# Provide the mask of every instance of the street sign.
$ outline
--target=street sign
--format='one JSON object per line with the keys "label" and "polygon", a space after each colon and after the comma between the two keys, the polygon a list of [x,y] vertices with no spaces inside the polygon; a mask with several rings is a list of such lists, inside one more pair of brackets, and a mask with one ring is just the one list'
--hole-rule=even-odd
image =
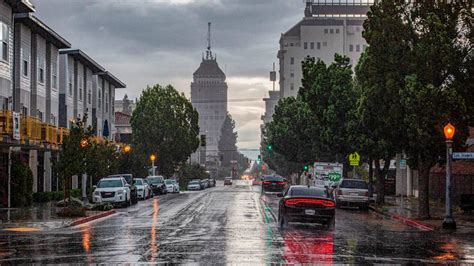
{"label": "street sign", "polygon": [[16,140],[20,140],[21,137],[20,132],[20,114],[16,112],[13,112],[12,119],[13,117],[13,139]]}
{"label": "street sign", "polygon": [[360,155],[356,152],[353,153],[349,155],[350,166],[359,166],[360,160]]}
{"label": "street sign", "polygon": [[407,169],[407,161],[405,159],[401,159],[399,163],[400,165],[400,169],[403,170]]}
{"label": "street sign", "polygon": [[453,159],[474,159],[474,152],[454,152],[453,155]]}
{"label": "street sign", "polygon": [[333,182],[339,182],[341,180],[342,176],[340,173],[336,172],[330,172],[328,175],[328,179]]}

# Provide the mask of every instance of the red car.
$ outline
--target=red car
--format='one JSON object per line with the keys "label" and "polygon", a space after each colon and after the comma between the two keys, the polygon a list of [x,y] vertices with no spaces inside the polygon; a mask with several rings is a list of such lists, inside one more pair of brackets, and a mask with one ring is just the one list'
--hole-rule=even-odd
{"label": "red car", "polygon": [[328,229],[333,230],[335,226],[335,207],[336,205],[333,199],[331,199],[326,189],[317,187],[301,186],[292,186],[282,193],[277,194],[282,198],[279,203],[279,210],[278,221],[281,228],[286,227],[288,223],[292,222],[305,223],[316,223],[326,225]]}

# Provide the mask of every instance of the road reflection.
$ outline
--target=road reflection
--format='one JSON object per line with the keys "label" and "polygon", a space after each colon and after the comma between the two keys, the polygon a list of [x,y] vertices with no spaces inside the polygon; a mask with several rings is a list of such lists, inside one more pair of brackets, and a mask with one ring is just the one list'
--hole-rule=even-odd
{"label": "road reflection", "polygon": [[90,224],[86,224],[81,230],[82,240],[82,245],[85,252],[88,253],[90,252],[91,246],[90,242],[91,240],[91,233],[92,229]]}
{"label": "road reflection", "polygon": [[453,243],[445,243],[441,245],[440,246],[440,247],[442,254],[436,256],[432,258],[439,261],[450,261],[457,260],[459,257],[457,251],[459,249],[457,243]]}
{"label": "road reflection", "polygon": [[284,246],[284,252],[283,256],[286,263],[306,263],[329,264],[333,264],[334,246],[334,241],[332,232],[320,230],[315,230],[314,228],[304,229],[289,228],[283,232]]}
{"label": "road reflection", "polygon": [[158,200],[159,199],[155,198],[153,200],[153,214],[151,232],[150,250],[151,252],[151,262],[155,262],[156,256],[157,258],[158,249],[156,239],[156,227],[158,219],[158,215],[159,209],[158,204]]}

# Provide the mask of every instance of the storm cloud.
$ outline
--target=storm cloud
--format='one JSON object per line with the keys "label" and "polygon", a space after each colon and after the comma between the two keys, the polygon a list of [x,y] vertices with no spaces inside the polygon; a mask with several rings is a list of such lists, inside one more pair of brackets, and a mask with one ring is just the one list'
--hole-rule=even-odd
{"label": "storm cloud", "polygon": [[69,41],[74,47],[82,50],[127,84],[127,88],[117,91],[116,98],[120,100],[126,92],[131,99],[139,97],[143,88],[153,84],[171,84],[189,96],[192,75],[200,63],[202,54],[206,47],[207,23],[212,21],[212,48],[222,69],[226,72],[229,88],[229,110],[236,122],[240,148],[258,148],[260,140],[260,117],[264,112],[263,99],[272,85],[268,80],[268,73],[271,69],[272,63],[277,61],[276,55],[279,48],[279,36],[299,21],[303,15],[304,3],[297,0],[31,0],[37,9],[36,16]]}

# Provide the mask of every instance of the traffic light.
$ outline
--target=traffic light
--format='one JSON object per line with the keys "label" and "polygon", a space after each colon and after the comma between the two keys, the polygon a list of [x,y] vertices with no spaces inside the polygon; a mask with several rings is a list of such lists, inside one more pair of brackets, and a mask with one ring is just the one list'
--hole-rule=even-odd
{"label": "traffic light", "polygon": [[258,155],[257,162],[260,163],[261,161],[261,155]]}
{"label": "traffic light", "polygon": [[304,167],[304,171],[308,171],[309,167],[310,166],[306,165]]}
{"label": "traffic light", "polygon": [[270,143],[267,147],[268,151],[270,151],[270,153],[273,149],[273,147]]}

